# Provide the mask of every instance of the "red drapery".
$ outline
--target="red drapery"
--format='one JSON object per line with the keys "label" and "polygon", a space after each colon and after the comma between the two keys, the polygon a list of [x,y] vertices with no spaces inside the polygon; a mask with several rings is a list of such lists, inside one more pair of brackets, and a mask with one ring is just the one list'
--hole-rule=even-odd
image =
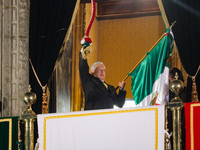
{"label": "red drapery", "polygon": [[185,120],[186,136],[186,150],[200,150],[200,118],[200,102],[195,102],[191,103],[185,103]]}

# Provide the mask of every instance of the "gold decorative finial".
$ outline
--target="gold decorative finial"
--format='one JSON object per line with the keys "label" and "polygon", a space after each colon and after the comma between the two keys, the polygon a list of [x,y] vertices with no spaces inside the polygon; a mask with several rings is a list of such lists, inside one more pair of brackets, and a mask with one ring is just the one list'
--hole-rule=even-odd
{"label": "gold decorative finial", "polygon": [[178,73],[176,71],[174,79],[175,78],[177,81],[178,79]]}
{"label": "gold decorative finial", "polygon": [[172,80],[172,82],[170,84],[170,90],[175,93],[175,97],[170,101],[182,101],[179,96],[179,93],[183,90],[184,86],[183,82],[180,80],[178,80],[178,74],[176,71],[174,78],[176,79]]}
{"label": "gold decorative finial", "polygon": [[176,21],[174,21],[169,28],[171,28],[175,25]]}
{"label": "gold decorative finial", "polygon": [[29,85],[28,90],[30,93],[32,89],[31,86],[31,85]]}
{"label": "gold decorative finial", "polygon": [[35,103],[37,98],[35,93],[31,92],[31,86],[29,84],[28,90],[29,91],[24,94],[24,101],[28,106],[29,104],[29,109],[32,110],[31,107],[31,105]]}

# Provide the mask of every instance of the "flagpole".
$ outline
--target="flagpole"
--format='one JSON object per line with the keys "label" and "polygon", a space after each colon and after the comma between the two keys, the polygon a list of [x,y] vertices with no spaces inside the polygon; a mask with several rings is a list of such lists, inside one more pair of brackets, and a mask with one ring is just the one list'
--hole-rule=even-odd
{"label": "flagpole", "polygon": [[[129,77],[129,73],[130,75],[138,66],[147,56],[149,54],[145,54],[143,57],[136,65],[126,76],[122,81],[124,81]],[[150,49],[147,53],[150,53],[153,49],[161,40],[165,35],[165,32],[157,41]],[[174,25],[176,22],[175,20],[169,28],[171,29]],[[120,87],[118,86],[117,86],[116,90]]]}

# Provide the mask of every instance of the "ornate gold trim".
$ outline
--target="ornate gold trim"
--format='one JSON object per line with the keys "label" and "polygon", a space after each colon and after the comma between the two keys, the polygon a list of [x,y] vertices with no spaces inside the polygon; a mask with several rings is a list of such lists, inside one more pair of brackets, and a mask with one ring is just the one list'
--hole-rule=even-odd
{"label": "ornate gold trim", "polygon": [[79,9],[77,13],[76,18],[73,25],[73,41],[72,60],[72,71],[71,90],[71,111],[77,111],[84,110],[84,106],[85,102],[84,101],[84,97],[82,88],[82,84],[80,79],[79,70],[79,53],[82,47],[82,46],[80,43],[84,35],[85,21],[84,23],[85,17],[85,4],[80,4],[79,7]]}
{"label": "ornate gold trim", "polygon": [[106,115],[111,114],[128,113],[132,112],[149,111],[155,111],[155,150],[158,150],[158,108],[146,108],[142,109],[138,109],[126,110],[122,110],[106,112],[97,112],[81,114],[65,115],[60,116],[56,116],[44,117],[43,132],[43,150],[46,150],[46,124],[47,120],[52,119],[68,118],[73,117],[82,117],[98,115]]}
{"label": "ornate gold trim", "polygon": [[194,126],[193,117],[193,108],[197,106],[200,106],[199,102],[198,104],[191,104],[190,107],[190,125],[191,139],[191,150],[194,150],[194,131],[193,124]]}
{"label": "ornate gold trim", "polygon": [[[187,85],[187,81],[186,80],[188,75],[187,74],[187,73],[184,68],[181,62],[177,46],[176,45],[176,41],[174,41],[174,51],[172,52],[172,56],[169,60],[170,64],[170,69],[174,67],[176,67],[180,69],[183,73],[184,79],[185,80],[184,84],[185,86]],[[163,18],[163,20],[166,26],[167,29],[170,25],[166,15],[162,1],[163,0],[157,0],[161,13],[161,14]]]}
{"label": "ornate gold trim", "polygon": [[18,120],[18,143],[19,141],[18,146],[18,150],[20,150],[20,143],[22,142],[21,135],[20,122],[20,120]]}
{"label": "ornate gold trim", "polygon": [[161,14],[163,17],[164,22],[166,26],[167,29],[169,26],[170,26],[166,15],[162,1],[163,0],[157,0],[161,13]]}
{"label": "ornate gold trim", "polygon": [[64,41],[63,39],[63,44],[58,55],[58,57],[55,63],[54,70],[55,70],[59,62],[61,57],[62,57],[62,54],[66,48],[67,44],[67,42],[69,39],[72,29],[73,24],[76,18],[76,14],[77,14],[80,3],[80,0],[77,0],[74,10],[71,21],[70,26],[69,24],[68,30],[66,34]]}
{"label": "ornate gold trim", "polygon": [[9,150],[12,150],[12,118],[8,119],[0,119],[0,122],[9,122]]}

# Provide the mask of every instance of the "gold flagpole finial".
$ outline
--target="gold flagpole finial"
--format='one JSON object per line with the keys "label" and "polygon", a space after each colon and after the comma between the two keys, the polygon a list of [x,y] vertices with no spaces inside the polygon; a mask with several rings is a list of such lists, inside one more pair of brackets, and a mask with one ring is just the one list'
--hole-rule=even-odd
{"label": "gold flagpole finial", "polygon": [[176,21],[174,21],[169,28],[171,29],[174,25],[175,25]]}

